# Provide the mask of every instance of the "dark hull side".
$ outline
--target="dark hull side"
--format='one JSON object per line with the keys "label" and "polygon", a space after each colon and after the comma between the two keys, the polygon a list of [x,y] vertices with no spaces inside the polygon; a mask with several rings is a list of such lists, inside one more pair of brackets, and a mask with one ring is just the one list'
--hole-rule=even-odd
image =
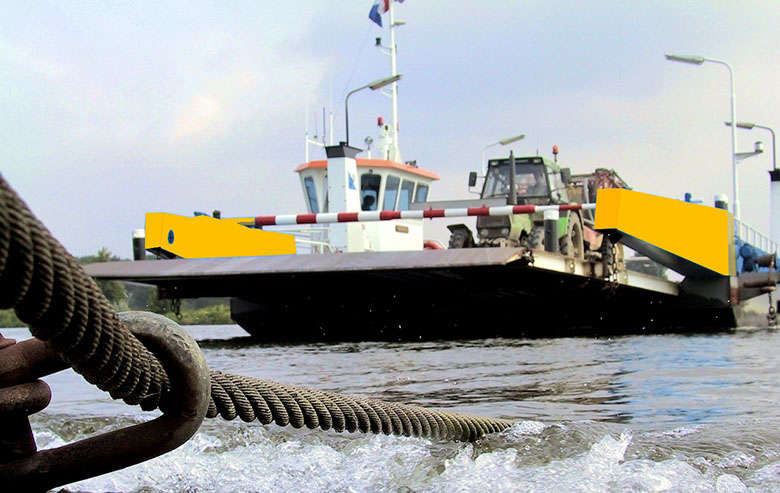
{"label": "dark hull side", "polygon": [[751,309],[746,305],[731,306],[729,299],[749,298],[755,295],[746,286],[762,279],[712,278],[688,278],[678,284],[660,278],[624,271],[614,285],[603,278],[602,265],[551,254],[512,248],[476,248],[404,252],[356,253],[187,260],[183,259],[148,261],[99,263],[86,266],[90,275],[102,280],[120,280],[157,285],[160,296],[169,299],[211,296],[231,298],[232,319],[261,341],[324,341],[474,339],[504,337],[605,336],[636,333],[713,331],[748,325],[765,326],[768,298]]}
{"label": "dark hull side", "polygon": [[469,267],[415,275],[414,271],[337,272],[281,278],[246,289],[253,295],[231,298],[232,318],[253,336],[266,341],[325,341],[471,339],[502,337],[532,337],[609,335],[674,331],[704,331],[731,328],[737,325],[735,313],[726,303],[690,295],[673,296],[623,285],[615,287],[603,280],[540,270],[513,265]]}

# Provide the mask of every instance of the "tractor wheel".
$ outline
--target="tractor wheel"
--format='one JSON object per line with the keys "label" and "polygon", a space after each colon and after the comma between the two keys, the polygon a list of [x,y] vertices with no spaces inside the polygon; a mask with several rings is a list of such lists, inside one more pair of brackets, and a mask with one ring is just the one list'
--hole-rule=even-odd
{"label": "tractor wheel", "polygon": [[568,236],[561,237],[559,241],[559,251],[562,255],[567,256],[572,256],[571,252],[574,248],[573,243],[571,238],[567,235]]}
{"label": "tractor wheel", "polygon": [[463,248],[467,248],[471,247],[472,239],[469,231],[462,229],[457,229],[452,231],[450,236],[448,248],[450,249]]}
{"label": "tractor wheel", "polygon": [[576,258],[583,259],[584,257],[584,244],[582,228],[578,215],[572,212],[568,222],[568,231],[566,235],[560,239],[560,254],[567,256],[572,256]]}
{"label": "tractor wheel", "polygon": [[526,247],[529,249],[534,249],[539,250],[544,249],[544,226],[533,226],[531,231],[526,240]]}

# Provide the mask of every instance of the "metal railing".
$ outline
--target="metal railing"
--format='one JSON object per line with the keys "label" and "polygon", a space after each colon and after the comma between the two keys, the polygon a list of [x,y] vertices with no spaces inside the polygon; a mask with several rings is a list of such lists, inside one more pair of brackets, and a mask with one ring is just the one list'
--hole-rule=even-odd
{"label": "metal railing", "polygon": [[767,236],[763,234],[754,228],[740,221],[736,220],[737,230],[737,237],[755,247],[767,253],[778,253],[778,244],[773,241]]}
{"label": "metal railing", "polygon": [[[302,226],[265,226],[264,229],[295,235],[296,244],[303,249],[299,248],[299,253],[327,253],[332,251],[329,241],[329,231],[328,227],[314,227],[314,225],[306,225]],[[737,237],[742,240],[767,253],[780,253],[780,245],[773,241],[767,236],[749,225],[743,222],[735,220],[737,227]]]}
{"label": "metal railing", "polygon": [[327,253],[332,251],[329,241],[329,227],[311,227],[307,226],[289,227],[265,226],[263,229],[276,232],[290,234],[294,235],[299,254],[306,254]]}

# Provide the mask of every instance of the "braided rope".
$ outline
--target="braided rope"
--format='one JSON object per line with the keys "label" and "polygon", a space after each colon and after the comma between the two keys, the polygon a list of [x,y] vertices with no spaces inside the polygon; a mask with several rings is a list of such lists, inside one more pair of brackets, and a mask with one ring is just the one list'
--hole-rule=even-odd
{"label": "braided rope", "polygon": [[118,316],[97,285],[84,271],[79,264],[32,214],[27,206],[0,175],[0,245],[0,309],[13,307],[19,319],[28,324],[33,336],[44,341],[90,383],[131,405],[141,404],[146,411],[158,407],[168,383],[167,377],[159,362],[119,321]]}
{"label": "braided rope", "polygon": [[[131,405],[140,404],[145,411],[164,406],[169,387],[168,379],[160,363],[125,327],[94,281],[30,211],[28,207],[0,175],[0,309],[13,307],[19,319],[28,324],[33,335],[44,341],[90,383]],[[264,424],[275,423],[280,426],[319,428],[325,430],[432,437],[440,439],[473,441],[488,433],[495,433],[512,425],[511,421],[434,410],[338,394],[212,371],[211,376],[211,399],[207,416],[232,420],[238,417],[247,422],[257,420]]]}
{"label": "braided rope", "polygon": [[301,387],[270,382],[254,378],[212,371],[211,375],[213,406],[210,406],[207,417],[213,418],[219,415],[225,419],[232,420],[238,417],[247,422],[257,420],[264,424],[274,422],[281,426],[291,425],[295,428],[307,427],[311,429],[320,428],[324,430],[332,429],[338,432],[359,430],[364,433],[422,436],[445,440],[473,441],[486,434],[498,432],[512,425],[512,421],[447,412],[344,395]]}

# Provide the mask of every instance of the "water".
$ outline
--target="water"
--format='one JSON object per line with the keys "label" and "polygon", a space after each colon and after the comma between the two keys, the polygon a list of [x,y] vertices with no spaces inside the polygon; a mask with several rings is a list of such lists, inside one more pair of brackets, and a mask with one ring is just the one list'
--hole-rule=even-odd
{"label": "water", "polygon": [[[218,419],[207,420],[193,439],[172,453],[140,465],[68,486],[67,491],[127,491],[150,492],[209,491],[420,491],[621,491],[780,491],[780,422],[778,379],[780,364],[775,356],[780,331],[747,329],[714,334],[632,336],[611,338],[503,339],[414,343],[367,343],[292,345],[264,345],[253,342],[236,326],[188,327],[200,343],[211,368],[332,391],[516,420],[513,428],[474,444],[437,442],[425,439],[300,430]],[[39,448],[51,448],[91,434],[147,420],[155,415],[117,403],[70,371],[46,378],[54,393],[51,406],[31,419]],[[27,331],[4,329],[4,336],[25,339]]]}

